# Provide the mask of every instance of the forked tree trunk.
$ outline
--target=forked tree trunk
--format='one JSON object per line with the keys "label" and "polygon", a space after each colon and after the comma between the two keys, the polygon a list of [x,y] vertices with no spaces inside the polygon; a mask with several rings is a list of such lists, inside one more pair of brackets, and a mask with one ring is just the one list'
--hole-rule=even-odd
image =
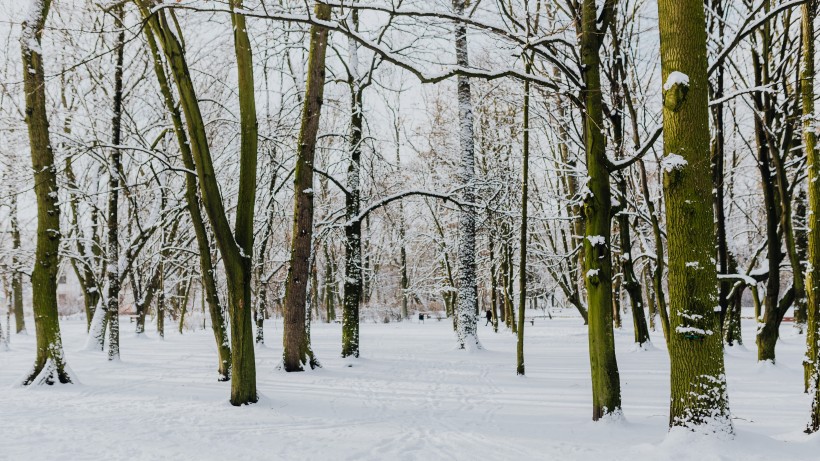
{"label": "forked tree trunk", "polygon": [[[212,226],[218,247],[222,256],[227,278],[229,311],[231,322],[231,364],[232,372],[230,401],[234,406],[257,402],[254,344],[251,317],[252,302],[251,293],[252,272],[253,218],[256,185],[257,134],[251,52],[244,15],[232,13],[239,86],[240,128],[241,132],[239,186],[236,215],[236,230],[232,233],[216,178],[204,123],[180,38],[176,36],[176,29],[169,25],[165,10],[161,9],[152,13],[150,7],[155,6],[155,0],[137,0],[140,10],[162,47],[179,93],[195,163],[203,204]],[[242,8],[241,2],[231,1],[232,11]]]}

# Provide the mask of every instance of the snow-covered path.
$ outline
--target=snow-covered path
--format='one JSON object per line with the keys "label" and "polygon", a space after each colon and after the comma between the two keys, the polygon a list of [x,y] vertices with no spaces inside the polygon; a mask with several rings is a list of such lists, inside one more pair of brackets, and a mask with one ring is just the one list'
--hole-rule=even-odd
{"label": "snow-covered path", "polygon": [[[169,333],[165,341],[123,334],[121,363],[107,363],[103,354],[80,351],[84,342],[84,321],[70,320],[62,323],[67,359],[81,385],[50,388],[24,389],[12,387],[30,366],[34,353],[34,336],[13,336],[11,352],[0,352],[0,459],[84,459],[421,460],[572,459],[605,460],[709,459],[820,460],[820,438],[802,435],[810,403],[802,389],[803,338],[784,325],[785,338],[778,344],[778,366],[758,366],[753,348],[734,348],[727,353],[730,401],[739,435],[732,441],[709,441],[686,434],[667,436],[668,360],[660,332],[654,334],[655,347],[648,351],[634,351],[630,326],[616,332],[625,421],[592,423],[586,330],[578,319],[553,319],[527,326],[526,377],[515,377],[515,338],[507,331],[496,334],[483,325],[478,332],[486,350],[475,354],[454,350],[455,339],[450,322],[367,324],[362,325],[362,359],[339,359],[341,325],[314,324],[312,342],[324,369],[292,375],[275,369],[281,355],[281,325],[273,320],[266,330],[268,346],[257,350],[258,388],[263,398],[258,405],[236,409],[228,404],[229,384],[216,382],[212,334],[208,331]],[[751,331],[745,331],[751,345]]]}

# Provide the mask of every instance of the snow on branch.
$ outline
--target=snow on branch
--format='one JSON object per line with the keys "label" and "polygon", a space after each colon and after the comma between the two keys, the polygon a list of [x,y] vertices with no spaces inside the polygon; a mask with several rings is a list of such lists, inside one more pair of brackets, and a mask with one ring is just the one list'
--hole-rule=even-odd
{"label": "snow on branch", "polygon": [[503,78],[510,78],[522,81],[527,81],[561,94],[580,106],[581,102],[573,92],[560,87],[553,78],[544,77],[513,68],[494,70],[456,65],[446,66],[441,72],[430,72],[419,68],[408,61],[407,57],[396,53],[391,49],[378,42],[370,40],[357,31],[350,29],[346,21],[327,21],[318,19],[309,13],[305,15],[282,12],[259,12],[242,9],[232,11],[229,9],[199,6],[194,3],[186,3],[172,4],[160,3],[150,9],[151,15],[165,9],[177,9],[208,13],[217,13],[238,14],[252,18],[298,23],[322,27],[334,32],[338,32],[355,40],[363,47],[379,55],[381,59],[409,72],[413,75],[422,83],[438,83],[456,76],[463,76],[491,81]]}

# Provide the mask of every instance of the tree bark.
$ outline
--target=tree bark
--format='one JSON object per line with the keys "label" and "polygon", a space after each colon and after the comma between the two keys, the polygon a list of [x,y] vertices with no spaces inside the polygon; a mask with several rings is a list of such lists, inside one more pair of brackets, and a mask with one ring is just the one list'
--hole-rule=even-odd
{"label": "tree bark", "polygon": [[109,178],[107,228],[107,253],[108,267],[106,272],[108,281],[106,307],[109,329],[108,354],[108,360],[119,360],[120,356],[119,339],[119,298],[120,286],[118,210],[121,163],[121,154],[118,147],[121,143],[121,128],[123,97],[123,69],[125,34],[123,23],[124,8],[121,3],[116,9],[115,27],[119,28],[116,41],[116,63],[114,79],[114,91],[112,129],[112,143],[114,147],[110,149],[108,169]]}
{"label": "tree bark", "polygon": [[[603,103],[600,74],[600,49],[606,25],[599,31],[596,0],[584,0],[581,13],[580,47],[584,86],[582,93],[584,108],[584,138],[588,179],[584,196],[585,237],[584,242],[584,277],[588,300],[589,320],[589,347],[592,381],[593,412],[592,417],[596,421],[609,414],[618,414],[621,410],[620,382],[615,351],[613,324],[612,273],[610,227],[611,221],[611,194],[609,172],[606,166],[606,141],[603,131]],[[615,3],[607,0],[603,9],[610,15]]]}
{"label": "tree bark", "polygon": [[[471,204],[475,202],[474,181],[475,176],[473,110],[471,98],[471,87],[469,78],[461,74],[457,78],[457,96],[459,116],[459,139],[461,156],[458,177],[462,202],[468,205],[461,208],[459,220],[459,269],[458,300],[456,309],[457,323],[457,341],[459,349],[482,349],[477,336],[478,308],[475,249],[476,208]],[[467,32],[466,25],[458,22],[455,26],[455,48],[457,65],[463,68],[469,68]],[[458,15],[463,15],[467,4],[467,0],[453,0],[453,10]]]}
{"label": "tree bark", "polygon": [[[319,364],[311,352],[306,320],[307,291],[309,282],[313,235],[313,166],[323,97],[325,78],[325,60],[329,30],[316,26],[310,26],[310,44],[305,95],[294,179],[294,215],[290,259],[290,267],[288,272],[284,308],[285,312],[283,366],[287,372],[303,371],[306,364],[313,368]],[[317,3],[314,9],[315,17],[320,20],[329,20],[331,10],[328,5]],[[358,328],[356,324],[356,334],[348,339],[355,347],[348,355],[358,355]],[[352,314],[345,312],[345,320]]]}
{"label": "tree bark", "polygon": [[25,96],[25,112],[30,144],[37,209],[37,237],[34,268],[31,276],[33,297],[33,306],[37,345],[36,358],[32,369],[23,380],[22,385],[42,384],[71,383],[72,379],[66,366],[61,338],[57,304],[57,279],[59,267],[60,225],[56,168],[49,135],[49,125],[47,115],[44,67],[41,44],[46,18],[51,5],[51,0],[32,1],[27,20],[23,22],[21,39],[23,80]]}
{"label": "tree bark", "polygon": [[720,326],[714,308],[717,303],[717,279],[715,263],[714,209],[703,197],[709,197],[712,189],[709,153],[709,123],[706,30],[703,1],[658,0],[660,43],[663,83],[664,181],[669,249],[669,274],[670,320],[669,345],[671,369],[670,427],[679,426],[690,428],[707,427],[710,432],[733,433],[729,411]]}
{"label": "tree bark", "polygon": [[820,367],[817,362],[820,358],[820,347],[817,343],[820,339],[820,282],[817,271],[820,270],[820,223],[817,218],[820,211],[820,161],[817,150],[815,129],[817,121],[814,106],[814,76],[815,72],[814,53],[814,22],[819,4],[813,0],[802,5],[802,17],[801,21],[803,46],[803,66],[801,74],[801,95],[803,114],[803,140],[808,162],[808,200],[809,216],[814,217],[808,220],[808,236],[807,293],[808,297],[807,312],[808,316],[807,341],[807,354],[812,377],[812,387],[813,391],[810,419],[806,432],[817,432],[820,428]]}
{"label": "tree bark", "polygon": [[18,218],[18,205],[17,194],[13,192],[10,197],[10,221],[12,244],[13,251],[11,260],[12,268],[11,283],[12,307],[15,319],[15,332],[18,334],[26,332],[24,313],[23,294],[23,282],[22,273],[19,268],[20,263],[18,254],[21,250],[21,236]]}
{"label": "tree bark", "polygon": [[[179,93],[195,163],[203,204],[209,218],[225,267],[228,289],[228,304],[231,323],[231,364],[232,372],[230,401],[235,406],[257,402],[254,343],[251,319],[252,245],[253,205],[255,201],[256,167],[256,124],[251,55],[244,15],[232,13],[239,78],[241,133],[239,193],[237,198],[236,233],[231,231],[216,178],[204,123],[182,45],[168,21],[164,10],[151,13],[149,6],[155,4],[154,0],[138,0],[142,14],[154,32],[164,51]],[[241,3],[231,2],[231,8],[241,8]]]}

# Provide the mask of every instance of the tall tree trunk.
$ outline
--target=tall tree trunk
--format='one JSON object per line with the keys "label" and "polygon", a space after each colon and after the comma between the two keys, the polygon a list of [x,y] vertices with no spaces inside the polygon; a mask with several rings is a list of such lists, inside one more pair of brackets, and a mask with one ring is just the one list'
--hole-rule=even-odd
{"label": "tall tree trunk", "polygon": [[31,2],[30,11],[22,25],[21,46],[26,122],[28,129],[34,180],[34,187],[37,203],[37,238],[34,269],[31,276],[33,297],[33,307],[37,344],[35,361],[32,369],[24,379],[22,385],[40,384],[71,383],[72,379],[66,367],[61,338],[57,305],[57,279],[59,267],[60,223],[56,169],[53,152],[49,138],[49,125],[47,116],[45,82],[41,42],[46,19],[52,0],[37,0]]}
{"label": "tall tree trunk", "polygon": [[[239,79],[241,135],[239,188],[235,235],[231,230],[216,178],[204,123],[180,38],[175,35],[175,29],[169,26],[164,9],[151,13],[150,7],[156,4],[155,0],[137,0],[141,11],[162,47],[172,72],[179,93],[194,158],[203,204],[208,215],[223,261],[227,278],[229,311],[231,323],[231,403],[235,406],[257,402],[255,359],[251,318],[252,301],[251,296],[252,268],[251,261],[253,238],[253,216],[256,182],[256,123],[251,53],[244,15],[232,14]],[[241,4],[235,1],[230,4],[233,9],[241,9]]]}
{"label": "tall tree trunk", "polygon": [[125,31],[123,23],[124,8],[121,3],[116,9],[115,27],[119,28],[116,43],[116,64],[114,80],[114,92],[112,130],[112,146],[110,153],[108,168],[109,184],[108,199],[107,234],[108,243],[107,250],[108,268],[107,273],[108,284],[107,295],[107,312],[109,329],[108,360],[119,360],[120,355],[119,338],[119,300],[120,284],[118,214],[121,163],[119,146],[121,142],[121,128],[123,97],[123,67],[125,36]]}
{"label": "tall tree trunk", "polygon": [[498,333],[499,314],[498,309],[498,278],[495,254],[494,249],[494,239],[493,235],[488,235],[488,245],[490,268],[490,297],[492,316],[493,332]]}
{"label": "tall tree trunk", "polygon": [[[669,259],[670,330],[669,343],[671,370],[670,427],[677,426],[692,428],[707,426],[709,431],[733,433],[729,412],[719,320],[713,309],[718,295],[715,263],[714,210],[703,198],[709,196],[712,188],[709,155],[709,121],[706,32],[703,1],[658,0],[658,9],[664,104],[663,115],[664,143],[664,190],[666,201]],[[708,229],[712,237],[703,238]]]}
{"label": "tall tree trunk", "polygon": [[812,387],[813,391],[811,412],[807,432],[817,432],[820,428],[820,367],[818,363],[820,357],[820,285],[817,272],[820,268],[820,222],[817,218],[820,211],[820,159],[817,152],[815,128],[817,123],[814,107],[814,77],[815,73],[814,54],[814,22],[819,4],[813,0],[802,5],[802,15],[803,65],[801,79],[801,95],[803,114],[803,133],[804,147],[808,161],[808,202],[809,214],[812,218],[808,220],[808,242],[807,287],[808,303],[807,354],[812,376]]}
{"label": "tall tree trunk", "polygon": [[[328,36],[328,29],[311,25],[310,34],[310,46],[304,104],[294,179],[294,215],[289,269],[287,281],[284,308],[285,312],[283,365],[286,372],[303,371],[306,364],[312,368],[318,365],[311,352],[306,320],[307,291],[310,277],[310,265],[313,236],[313,165],[323,97],[325,78],[325,60]],[[331,11],[330,6],[317,3],[314,9],[315,17],[319,20],[329,20]],[[354,337],[350,339],[357,345],[350,355],[358,355],[358,326]]]}
{"label": "tall tree trunk", "polygon": [[[612,274],[610,231],[611,205],[610,174],[606,166],[606,141],[603,131],[603,101],[601,89],[599,52],[605,29],[599,30],[596,0],[584,0],[582,7],[580,47],[584,86],[582,93],[584,105],[584,139],[588,174],[587,190],[584,199],[585,232],[584,247],[584,276],[588,299],[589,319],[589,348],[592,380],[593,420],[597,420],[609,414],[618,414],[621,410],[620,381],[615,352],[613,324]],[[604,6],[605,15],[613,15],[614,2],[607,0]]]}
{"label": "tall tree trunk", "polygon": [[[724,275],[729,274],[729,255],[726,231],[726,216],[724,204],[725,191],[724,186],[725,143],[724,120],[724,102],[718,102],[710,107],[713,125],[712,139],[710,144],[713,192],[712,196],[715,216],[715,226],[717,241],[717,253],[718,273]],[[724,4],[724,0],[706,0],[705,4],[709,6],[712,12],[709,16],[707,27],[710,33],[722,41],[724,35],[726,20]],[[724,97],[724,65],[722,60],[716,68],[714,79],[709,81],[710,100],[719,101]],[[728,311],[731,307],[728,297],[730,286],[729,281],[719,281],[719,290],[720,322],[723,327]]]}
{"label": "tall tree trunk", "polygon": [[[81,263],[72,258],[71,263],[82,289],[86,319],[87,333],[90,329],[92,318],[100,298],[100,289],[97,285],[93,267],[96,256],[95,252],[97,232],[93,231],[89,239],[80,227],[76,178],[73,168],[73,157],[69,151],[66,160],[65,171],[67,183],[69,189],[71,216],[71,225],[79,237],[76,246],[77,253],[82,256]],[[95,227],[96,213],[92,211],[92,226]],[[11,226],[14,230],[14,220]],[[66,133],[71,132],[66,128]]]}
{"label": "tall tree trunk", "polygon": [[[520,258],[519,283],[519,307],[517,341],[517,375],[525,375],[524,348],[524,329],[527,293],[527,236],[528,216],[527,212],[529,173],[529,151],[530,145],[529,140],[530,118],[530,81],[525,81],[524,86],[523,121],[522,181],[521,198]],[[525,72],[529,73],[531,69],[530,61],[528,61]]]}
{"label": "tall tree trunk", "polygon": [[652,273],[652,281],[653,289],[657,302],[657,310],[661,320],[661,324],[665,339],[668,344],[670,337],[670,328],[669,319],[663,281],[664,267],[664,253],[663,240],[658,215],[650,194],[648,184],[646,168],[642,160],[638,160],[638,164],[640,171],[642,192],[650,217],[655,245],[656,261],[655,267]]}
{"label": "tall tree trunk", "polygon": [[[363,295],[364,283],[362,268],[362,230],[361,221],[358,217],[360,210],[360,188],[361,150],[363,123],[362,90],[358,78],[358,52],[353,52],[348,66],[352,72],[349,79],[349,85],[351,93],[351,109],[348,148],[350,157],[347,173],[347,186],[348,192],[345,196],[346,223],[345,228],[345,268],[344,295],[342,321],[342,357],[359,357],[359,310]],[[351,24],[354,28],[358,28],[358,10],[352,10]],[[357,44],[350,39],[349,49],[357,51]]]}
{"label": "tall tree trunk", "polygon": [[[458,177],[461,193],[461,199],[466,205],[461,210],[459,220],[459,269],[458,300],[456,309],[457,323],[457,340],[459,349],[482,349],[477,336],[478,308],[475,249],[476,208],[471,204],[475,202],[474,181],[475,174],[474,155],[474,126],[470,79],[460,74],[457,78],[457,94],[459,117],[459,139],[461,155]],[[462,68],[469,68],[467,33],[466,26],[462,23],[456,23],[455,31],[456,64]],[[453,0],[453,8],[456,15],[463,16],[468,0]]]}

